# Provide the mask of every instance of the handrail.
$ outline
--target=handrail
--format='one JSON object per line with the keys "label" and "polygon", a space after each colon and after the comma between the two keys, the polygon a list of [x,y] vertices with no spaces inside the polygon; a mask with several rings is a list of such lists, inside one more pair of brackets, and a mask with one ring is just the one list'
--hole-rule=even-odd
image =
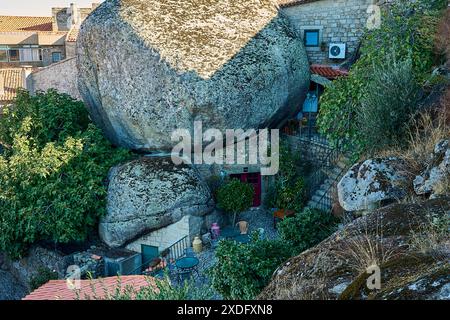
{"label": "handrail", "polygon": [[[190,236],[186,236],[181,239],[177,241],[169,247],[161,252],[168,251],[168,254],[164,257],[167,257],[167,261],[170,263],[175,261],[181,257],[184,256],[186,247],[189,247],[189,243],[188,238]],[[150,261],[146,261],[142,263],[139,267],[133,270],[132,273],[133,274],[139,270],[141,274],[142,273],[144,268],[147,264],[151,262],[151,259]]]}

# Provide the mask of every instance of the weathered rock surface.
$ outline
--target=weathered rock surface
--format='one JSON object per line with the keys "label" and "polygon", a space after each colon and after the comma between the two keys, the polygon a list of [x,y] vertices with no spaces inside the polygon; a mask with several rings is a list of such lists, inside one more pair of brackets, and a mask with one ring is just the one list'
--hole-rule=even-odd
{"label": "weathered rock surface", "polygon": [[107,201],[107,215],[100,221],[99,232],[102,240],[111,247],[119,247],[150,232],[164,227],[181,220],[183,216],[203,216],[211,212],[213,208],[213,203],[210,192],[206,184],[200,178],[198,173],[194,168],[187,165],[174,165],[170,157],[143,157],[112,169],[110,173]]}
{"label": "weathered rock surface", "polygon": [[419,195],[429,195],[433,197],[450,193],[450,140],[443,140],[436,145],[433,153],[430,157],[430,164],[423,173],[415,178],[413,182],[415,192]]}
{"label": "weathered rock surface", "polygon": [[74,262],[71,256],[67,256],[57,251],[47,249],[37,245],[33,245],[28,251],[27,256],[21,259],[13,261],[4,255],[0,260],[4,260],[0,265],[0,300],[5,299],[22,299],[30,290],[30,282],[33,277],[37,276],[42,269],[48,269],[57,272],[59,278],[63,278],[68,266]]}
{"label": "weathered rock surface", "polygon": [[337,186],[340,205],[347,211],[358,211],[370,209],[374,205],[378,205],[383,202],[402,199],[406,194],[405,190],[401,187],[401,183],[406,181],[406,177],[399,173],[395,166],[402,160],[395,158],[387,158],[385,159],[370,159],[356,164],[346,173]]}
{"label": "weathered rock surface", "polygon": [[216,1],[140,0],[108,0],[101,4],[84,22],[81,28],[77,48],[80,93],[87,104],[93,119],[113,143],[132,149],[147,150],[168,150],[172,148],[171,134],[175,129],[182,128],[192,131],[194,120],[202,120],[204,128],[229,129],[245,129],[277,126],[281,120],[296,113],[301,105],[309,85],[309,65],[301,37],[286,18],[280,14],[273,0],[220,0]]}
{"label": "weathered rock surface", "polygon": [[28,293],[27,288],[15,279],[10,272],[6,271],[0,270],[0,300],[19,300],[24,297]]}
{"label": "weathered rock surface", "polygon": [[[445,219],[450,213],[450,198],[440,198],[416,204],[395,204],[373,211],[349,224],[318,245],[291,259],[278,269],[270,283],[259,296],[260,299],[448,299],[448,288],[450,284],[450,264],[448,258],[450,251],[447,243],[443,242],[443,251],[437,256],[431,251],[421,251],[411,245],[413,237],[423,231],[424,224],[430,223],[429,216],[431,211],[436,218]],[[369,276],[364,266],[371,256],[375,257],[381,269],[381,290],[370,290],[366,287]],[[370,255],[371,248],[376,254]]]}

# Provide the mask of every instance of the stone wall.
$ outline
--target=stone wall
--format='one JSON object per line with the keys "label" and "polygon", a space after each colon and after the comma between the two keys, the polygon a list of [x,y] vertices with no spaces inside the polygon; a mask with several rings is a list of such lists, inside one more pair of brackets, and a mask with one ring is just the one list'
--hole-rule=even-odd
{"label": "stone wall", "polygon": [[71,96],[76,99],[81,100],[81,96],[78,90],[77,81],[76,58],[71,58],[41,69],[31,74],[28,84],[31,92],[33,93],[39,90],[46,91],[52,88],[60,92],[69,94]]}
{"label": "stone wall", "polygon": [[[196,217],[188,215],[189,216],[185,216],[179,221],[166,227],[159,229],[150,233],[127,245],[126,249],[141,253],[141,244],[149,245],[158,247],[161,252],[166,249],[172,245],[186,236],[193,238],[193,236],[200,235],[203,218],[201,217]],[[195,221],[193,220],[201,220],[201,222]]]}
{"label": "stone wall", "polygon": [[323,0],[304,4],[287,7],[283,8],[283,12],[287,15],[303,36],[305,30],[319,30],[319,44],[324,43],[323,48],[319,47],[307,47],[308,58],[311,64],[315,63],[324,64],[340,63],[344,60],[332,60],[328,59],[329,43],[346,43],[347,47],[347,53],[346,58],[350,58],[357,48],[369,15],[367,11],[369,5],[373,4],[373,0]]}

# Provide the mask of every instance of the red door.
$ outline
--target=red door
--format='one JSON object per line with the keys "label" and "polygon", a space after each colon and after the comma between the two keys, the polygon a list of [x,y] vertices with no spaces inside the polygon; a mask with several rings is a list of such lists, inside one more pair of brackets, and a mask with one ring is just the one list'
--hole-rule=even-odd
{"label": "red door", "polygon": [[253,207],[257,207],[261,205],[261,177],[260,173],[243,173],[241,174],[234,174],[230,175],[231,178],[235,178],[238,179],[243,182],[246,182],[252,185],[254,190]]}

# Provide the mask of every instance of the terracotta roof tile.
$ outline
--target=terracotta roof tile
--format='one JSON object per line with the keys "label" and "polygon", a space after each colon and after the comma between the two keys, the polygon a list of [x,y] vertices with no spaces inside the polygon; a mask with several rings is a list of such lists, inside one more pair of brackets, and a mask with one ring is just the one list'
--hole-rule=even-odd
{"label": "terracotta roof tile", "polygon": [[[22,299],[24,300],[74,300],[103,299],[107,298],[107,294],[115,295],[114,294],[119,284],[119,277],[108,277],[106,278],[91,280],[80,280],[81,284],[80,289],[73,290],[68,288],[66,280],[51,280]],[[120,276],[120,284],[123,291],[127,286],[131,286],[137,290],[145,286],[154,285],[153,278],[148,277],[141,275],[133,275],[129,276]]]}
{"label": "terracotta roof tile", "polygon": [[343,69],[336,68],[331,66],[314,64],[315,65],[311,65],[310,69],[312,74],[316,74],[329,79],[332,80],[336,79],[343,76],[347,76],[348,75],[348,71]]}
{"label": "terracotta roof tile", "polygon": [[52,31],[52,17],[37,17],[15,16],[0,16],[0,32],[3,31]]}
{"label": "terracotta roof tile", "polygon": [[0,77],[3,77],[4,90],[3,94],[0,93],[0,101],[12,101],[16,97],[18,89],[23,87],[22,70],[21,68],[13,68],[9,69],[0,69]]}

